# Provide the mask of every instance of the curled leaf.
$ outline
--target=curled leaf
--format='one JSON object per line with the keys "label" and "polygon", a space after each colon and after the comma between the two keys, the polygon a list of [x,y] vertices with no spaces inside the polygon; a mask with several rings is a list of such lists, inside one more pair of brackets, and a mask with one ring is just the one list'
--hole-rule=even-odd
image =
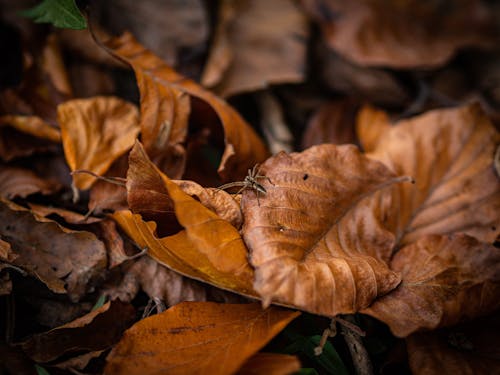
{"label": "curled leaf", "polygon": [[160,314],[142,320],[126,331],[123,338],[107,357],[106,375],[127,374],[131,375],[149,373],[188,374],[233,374],[247,360],[301,313],[275,308],[263,310],[259,304],[219,304],[207,302],[185,302],[171,308]]}

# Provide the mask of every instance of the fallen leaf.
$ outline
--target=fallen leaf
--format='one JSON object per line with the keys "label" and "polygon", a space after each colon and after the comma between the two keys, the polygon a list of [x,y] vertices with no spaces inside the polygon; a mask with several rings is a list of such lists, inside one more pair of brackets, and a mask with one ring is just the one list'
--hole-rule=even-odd
{"label": "fallen leaf", "polygon": [[488,375],[500,372],[500,353],[498,343],[498,333],[500,329],[499,314],[476,320],[467,324],[431,332],[413,334],[406,339],[409,362],[413,374],[419,375],[459,374],[468,375]]}
{"label": "fallen leaf", "polygon": [[55,143],[29,135],[15,129],[15,128],[8,126],[0,126],[0,158],[4,161],[10,161],[17,158],[26,157],[35,154],[53,152],[57,152],[58,148]]}
{"label": "fallen leaf", "polygon": [[24,198],[34,193],[49,194],[56,192],[60,186],[50,181],[44,180],[28,169],[0,165],[0,196],[10,199],[16,197]]}
{"label": "fallen leaf", "polygon": [[11,245],[13,251],[18,257],[14,260],[13,264],[25,270],[42,281],[53,291],[57,293],[67,293],[73,301],[77,301],[87,293],[93,282],[100,277],[106,265],[106,253],[103,243],[96,238],[94,234],[84,231],[73,231],[65,228],[50,220],[34,215],[27,210],[11,202],[3,200],[0,203],[0,236]]}
{"label": "fallen leaf", "polygon": [[373,255],[393,245],[394,236],[381,227],[365,202],[374,193],[391,185],[408,179],[398,177],[382,164],[364,157],[354,146],[321,145],[312,147],[301,153],[279,154],[269,159],[263,164],[261,173],[271,180],[259,180],[268,192],[260,198],[260,205],[255,191],[248,190],[243,193],[242,208],[244,215],[243,237],[250,251],[251,264],[256,268],[254,286],[263,299],[265,305],[275,301],[321,315],[334,316],[341,313],[351,313],[368,306],[377,296],[388,292],[400,284],[399,276]]}
{"label": "fallen leaf", "polygon": [[6,115],[0,117],[0,126],[10,126],[24,133],[29,134],[35,137],[58,143],[61,141],[61,135],[60,130],[46,122],[39,117],[35,116]]}
{"label": "fallen leaf", "polygon": [[362,0],[346,2],[335,0],[301,0],[305,7],[322,28],[323,34],[330,46],[349,59],[360,65],[383,66],[401,69],[434,67],[442,65],[452,57],[458,49],[466,47],[492,47],[497,40],[493,29],[494,19],[492,15],[494,10],[481,1],[471,0],[460,1],[460,5],[448,0],[443,4],[408,1],[401,3],[395,0],[382,3]]}
{"label": "fallen leaf", "polygon": [[309,31],[306,17],[294,1],[286,0],[270,1],[262,0],[255,1],[224,1],[220,4],[219,19],[211,52],[203,72],[202,83],[212,88],[217,94],[226,97],[244,92],[255,91],[266,88],[271,84],[296,83],[303,81],[305,77],[305,64]]}
{"label": "fallen leaf", "polygon": [[[247,168],[263,160],[268,154],[265,146],[253,130],[234,109],[225,102],[193,81],[184,77],[166,65],[163,61],[139,44],[129,33],[125,33],[121,37],[110,40],[106,44],[115,54],[129,63],[133,68],[137,76],[142,76],[159,86],[164,87],[160,90],[176,93],[181,92],[189,94],[192,98],[196,98],[209,105],[215,112],[224,130],[224,138],[226,145],[218,171],[223,178],[227,179],[233,176],[242,177],[246,172]],[[204,122],[209,118],[204,114]],[[142,101],[146,98],[143,92]],[[215,127],[218,124],[210,124]]]}
{"label": "fallen leaf", "polygon": [[22,343],[18,344],[27,355],[37,362],[49,362],[61,357],[63,355],[67,355],[84,351],[94,351],[106,349],[119,341],[124,330],[129,327],[135,318],[135,309],[129,304],[118,301],[107,303],[100,308],[89,313],[69,323],[44,333],[34,335],[30,338]]}
{"label": "fallen leaf", "polygon": [[27,203],[31,211],[38,216],[43,217],[48,217],[54,215],[56,215],[64,220],[67,224],[90,224],[100,222],[103,220],[102,218],[92,217],[91,216],[87,217],[79,213],[69,210],[57,207],[49,206],[45,206],[37,204],[31,203]]}
{"label": "fallen leaf", "polygon": [[430,330],[445,326],[449,326],[493,312],[500,307],[498,296],[500,292],[500,250],[491,245],[482,243],[471,237],[464,235],[444,236],[435,235],[424,237],[400,250],[391,261],[391,269],[401,273],[402,283],[394,290],[377,300],[368,308],[361,311],[388,324],[393,334],[399,337],[405,337],[419,330]]}
{"label": "fallen leaf", "polygon": [[390,127],[391,127],[389,117],[387,113],[370,106],[365,106],[357,113],[356,124],[356,131],[359,136],[364,151],[368,153],[371,152],[377,148],[377,144],[383,134],[389,131]]}
{"label": "fallen leaf", "polygon": [[[66,102],[58,106],[58,121],[61,127],[63,147],[67,162],[72,171],[79,170],[87,170],[99,175],[104,174],[115,160],[131,148],[139,132],[138,121],[138,112],[135,106],[115,97],[96,97],[89,99],[77,99]],[[96,179],[92,175],[79,173],[73,176],[75,186],[80,189],[88,189]]]}
{"label": "fallen leaf", "polygon": [[[486,243],[492,243],[500,233],[500,220],[498,213],[500,206],[500,181],[493,168],[493,159],[497,145],[500,143],[500,136],[477,104],[451,109],[435,110],[419,116],[398,122],[395,126],[385,126],[386,131],[380,135],[375,148],[368,156],[382,162],[398,175],[409,175],[415,179],[415,185],[405,184],[396,185],[376,195],[372,202],[374,210],[378,212],[381,224],[395,234],[396,238],[395,244],[400,247],[413,242],[429,234],[448,234],[462,232],[470,235]],[[357,125],[362,131],[359,135],[362,144],[373,143],[373,135],[362,132],[369,129],[369,125]]]}
{"label": "fallen leaf", "polygon": [[171,308],[160,314],[142,320],[126,331],[122,339],[109,355],[104,373],[108,375],[125,373],[130,375],[149,373],[189,374],[197,373],[216,374],[233,374],[247,360],[301,313],[272,307],[262,311],[260,304],[219,304],[207,302],[185,302]]}
{"label": "fallen leaf", "polygon": [[53,365],[55,367],[59,369],[66,370],[73,373],[77,373],[77,371],[81,371],[85,369],[93,359],[99,358],[106,350],[98,350],[100,351],[95,351],[76,356]]}
{"label": "fallen leaf", "polygon": [[271,375],[289,375],[297,373],[300,370],[301,366],[300,362],[296,356],[274,353],[257,353],[248,359],[239,370],[236,374],[241,375],[258,375],[262,374]]}

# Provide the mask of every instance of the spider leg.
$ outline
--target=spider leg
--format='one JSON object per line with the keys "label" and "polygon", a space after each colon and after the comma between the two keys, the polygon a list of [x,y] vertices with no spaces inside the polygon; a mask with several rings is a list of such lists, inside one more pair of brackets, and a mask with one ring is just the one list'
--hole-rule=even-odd
{"label": "spider leg", "polygon": [[255,192],[257,199],[258,205],[260,208],[260,203],[259,196],[260,192],[259,190],[255,190]]}
{"label": "spider leg", "polygon": [[275,185],[272,181],[268,176],[258,175],[254,177],[256,178],[254,179],[258,179],[259,178],[268,180],[270,184],[271,183],[274,187]]}
{"label": "spider leg", "polygon": [[236,194],[236,195],[239,194],[247,188],[247,185],[246,184],[239,190],[238,191]]}
{"label": "spider leg", "polygon": [[247,185],[243,182],[233,182],[231,183],[227,183],[216,188],[222,190],[224,190],[233,187],[241,187],[241,186],[245,187]]}

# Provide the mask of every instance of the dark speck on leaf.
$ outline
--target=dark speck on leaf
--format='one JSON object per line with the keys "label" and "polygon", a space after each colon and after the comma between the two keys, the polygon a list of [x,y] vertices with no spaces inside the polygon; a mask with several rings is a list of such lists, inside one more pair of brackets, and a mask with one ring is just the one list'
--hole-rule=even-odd
{"label": "dark speck on leaf", "polygon": [[307,175],[309,174],[305,174],[304,173],[303,180],[307,180],[309,176]]}

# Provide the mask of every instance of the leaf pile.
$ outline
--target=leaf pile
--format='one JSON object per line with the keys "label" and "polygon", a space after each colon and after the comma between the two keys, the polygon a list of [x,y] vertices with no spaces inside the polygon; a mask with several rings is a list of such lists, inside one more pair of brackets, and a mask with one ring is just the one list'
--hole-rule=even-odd
{"label": "leaf pile", "polygon": [[[214,374],[371,373],[395,364],[416,374],[461,373],[493,373],[500,368],[494,333],[500,307],[500,232],[499,109],[500,56],[493,5],[474,0],[434,2],[313,1],[221,1],[216,5],[201,1],[105,2],[89,4],[92,19],[84,20],[74,1],[44,1],[24,14],[36,21],[76,29],[92,24],[91,30],[59,30],[20,20],[18,10],[1,4],[1,28],[17,38],[4,48],[9,63],[0,76],[0,305],[1,311],[0,369],[8,373],[100,374],[207,373]],[[338,328],[345,340],[328,339]]]}

